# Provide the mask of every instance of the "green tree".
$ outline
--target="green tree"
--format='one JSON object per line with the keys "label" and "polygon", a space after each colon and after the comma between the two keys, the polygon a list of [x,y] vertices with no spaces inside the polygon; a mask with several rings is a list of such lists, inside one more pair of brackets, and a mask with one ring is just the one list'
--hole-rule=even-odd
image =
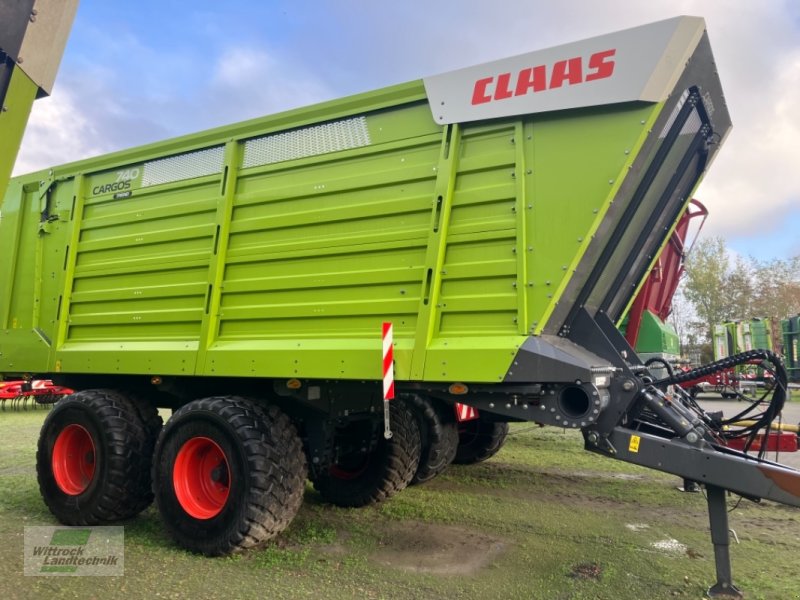
{"label": "green tree", "polygon": [[754,261],[754,272],[753,277],[754,285],[753,312],[756,316],[769,317],[781,319],[794,314],[800,313],[800,255],[787,259],[775,259],[767,261]]}
{"label": "green tree", "polygon": [[[721,323],[732,317],[732,307],[731,278],[729,274],[731,270],[729,253],[722,238],[716,237],[697,241],[685,264],[686,274],[683,284],[683,293],[687,300],[692,303],[699,319],[705,326],[705,334],[708,340],[713,339],[712,332],[715,323]],[[744,274],[741,268],[737,268],[737,274],[733,279],[738,283]]]}
{"label": "green tree", "polygon": [[733,257],[720,237],[699,240],[686,260],[685,269],[686,275],[682,285],[682,293],[693,309],[700,323],[687,321],[682,330],[694,329],[710,340],[712,328],[716,324],[731,320],[746,320],[754,318],[767,318],[780,319],[800,313],[800,256],[762,261],[752,258]]}

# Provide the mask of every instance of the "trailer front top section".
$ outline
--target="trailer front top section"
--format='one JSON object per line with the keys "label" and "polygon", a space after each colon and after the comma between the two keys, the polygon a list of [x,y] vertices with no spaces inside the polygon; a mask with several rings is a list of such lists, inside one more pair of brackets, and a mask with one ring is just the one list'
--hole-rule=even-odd
{"label": "trailer front top section", "polygon": [[[516,370],[513,366],[558,355],[581,310],[619,322],[731,125],[702,19],[683,17],[60,167],[13,180],[3,203],[0,242],[0,372],[177,376],[381,379],[380,322],[394,323],[396,375],[399,381],[478,382],[562,380],[564,373]],[[568,360],[588,382],[593,359]]]}
{"label": "trailer front top section", "polygon": [[50,93],[78,4],[77,0],[0,0],[0,190],[5,191],[14,165],[33,101]]}

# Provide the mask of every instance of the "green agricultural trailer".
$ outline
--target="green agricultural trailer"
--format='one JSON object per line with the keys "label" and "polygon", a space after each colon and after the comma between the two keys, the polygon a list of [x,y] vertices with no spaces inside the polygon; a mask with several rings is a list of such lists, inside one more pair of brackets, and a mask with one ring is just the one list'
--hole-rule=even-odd
{"label": "green agricultural trailer", "polygon": [[13,168],[34,99],[49,95],[51,91],[79,0],[0,0],[0,190],[5,190]]}
{"label": "green agricultural trailer", "polygon": [[800,344],[800,315],[796,315],[788,318],[781,321],[781,328],[783,347],[783,354],[785,358],[788,373],[791,381],[796,382],[800,382],[800,351],[797,349]]}
{"label": "green agricultural trailer", "polygon": [[[719,360],[740,353],[749,351],[757,348],[771,351],[775,350],[775,346],[772,319],[768,318],[756,318],[746,321],[731,321],[715,325],[713,329],[714,339],[713,349],[715,359]],[[738,366],[732,376],[740,380],[757,378],[762,380],[765,376],[765,372],[757,360],[751,364],[746,364]],[[730,392],[734,398],[737,392]]]}
{"label": "green agricultural trailer", "polygon": [[755,318],[747,321],[737,321],[727,322],[723,324],[727,334],[730,353],[740,352],[757,348],[773,349],[773,340],[771,319],[767,318],[763,319],[759,318]]}
{"label": "green agricultural trailer", "polygon": [[752,347],[757,348],[764,348],[774,350],[774,345],[773,320],[770,318],[754,318],[749,323]]}
{"label": "green agricultural trailer", "polygon": [[[77,6],[77,0],[0,0],[0,190],[5,191],[14,165],[34,100],[50,94]],[[41,380],[4,382],[0,375],[0,409],[5,410],[7,405],[25,408],[30,400],[31,406],[46,405],[54,402],[69,390]]]}
{"label": "green agricultural trailer", "polygon": [[[731,126],[702,18],[681,17],[15,178],[5,195],[0,233],[0,373],[50,379],[78,391],[56,405],[43,425],[36,460],[41,492],[50,510],[65,524],[109,523],[137,514],[154,498],[166,527],[179,545],[213,556],[257,546],[287,526],[299,508],[307,476],[327,502],[358,507],[389,497],[412,481],[428,479],[453,459],[453,404],[476,407],[486,422],[530,421],[583,431],[587,450],[705,483],[718,572],[713,595],[736,595],[730,572],[725,491],[800,506],[800,472],[728,449],[726,428],[668,385],[757,357],[773,362],[779,383],[787,377],[775,355],[756,351],[656,382],[617,329]],[[779,384],[769,405],[741,435],[751,441],[782,409],[786,389]],[[155,407],[175,409],[163,428]]]}

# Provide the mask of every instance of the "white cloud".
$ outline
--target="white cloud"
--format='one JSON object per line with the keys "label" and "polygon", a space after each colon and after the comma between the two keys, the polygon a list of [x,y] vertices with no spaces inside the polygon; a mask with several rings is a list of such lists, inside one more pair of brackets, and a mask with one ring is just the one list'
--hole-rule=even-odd
{"label": "white cloud", "polygon": [[305,66],[282,56],[276,55],[264,46],[256,45],[237,45],[226,48],[217,60],[206,88],[203,92],[210,105],[209,112],[217,113],[215,125],[227,124],[233,121],[256,117],[311,104],[334,97],[335,93],[325,85],[320,77]]}
{"label": "white cloud", "polygon": [[59,89],[56,96],[40,100],[34,103],[30,119],[15,167],[14,173],[19,174],[47,168],[67,161],[101,153],[107,150],[102,140],[103,134],[97,129],[84,109],[78,105],[75,95],[69,89]]}
{"label": "white cloud", "polygon": [[240,87],[248,84],[252,85],[259,81],[262,76],[275,69],[277,65],[276,61],[264,50],[260,48],[233,47],[227,50],[218,62],[213,75],[213,80],[217,85],[224,86]]}
{"label": "white cloud", "polygon": [[752,10],[718,17],[719,30],[710,32],[734,125],[734,129],[697,193],[712,213],[707,226],[710,233],[727,237],[764,235],[779,229],[782,220],[781,216],[787,209],[800,203],[800,118],[796,112],[800,102],[800,37],[788,14],[781,10],[781,3],[759,3],[763,11]]}
{"label": "white cloud", "polygon": [[758,228],[768,231],[777,227],[785,210],[800,203],[800,121],[794,112],[800,104],[800,51],[792,57],[779,63],[773,82],[767,84],[757,93],[765,102],[750,111],[741,111],[738,119],[734,110],[735,129],[711,170],[699,193],[712,211],[713,217],[709,223],[711,230],[724,235],[741,235]]}
{"label": "white cloud", "polygon": [[[101,64],[92,66],[79,73],[63,73],[51,97],[35,102],[14,172],[20,174],[118,150],[314,103],[336,95],[303,67],[275,57],[263,46],[230,46],[220,55],[210,71],[204,63],[194,65],[206,78],[195,83],[196,89],[191,97],[166,91],[175,89],[175,83],[168,79],[161,85],[134,86],[129,82],[137,80],[139,73],[135,70],[125,73]],[[141,49],[141,42],[133,37],[128,40],[132,49]],[[183,61],[178,58],[172,58],[173,65]]]}

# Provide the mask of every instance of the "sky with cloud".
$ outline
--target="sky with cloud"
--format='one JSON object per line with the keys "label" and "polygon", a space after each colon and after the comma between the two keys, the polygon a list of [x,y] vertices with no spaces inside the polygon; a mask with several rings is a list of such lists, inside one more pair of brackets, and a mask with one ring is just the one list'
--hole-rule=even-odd
{"label": "sky with cloud", "polygon": [[268,2],[201,0],[139,0],[135,3],[82,0],[52,97],[36,102],[15,171],[20,173],[380,87],[683,14],[704,16],[735,127],[697,194],[712,212],[702,235],[722,235],[737,254],[765,259],[800,255],[800,3],[796,0],[603,0],[491,0],[406,0],[394,3],[371,0],[272,0]]}

